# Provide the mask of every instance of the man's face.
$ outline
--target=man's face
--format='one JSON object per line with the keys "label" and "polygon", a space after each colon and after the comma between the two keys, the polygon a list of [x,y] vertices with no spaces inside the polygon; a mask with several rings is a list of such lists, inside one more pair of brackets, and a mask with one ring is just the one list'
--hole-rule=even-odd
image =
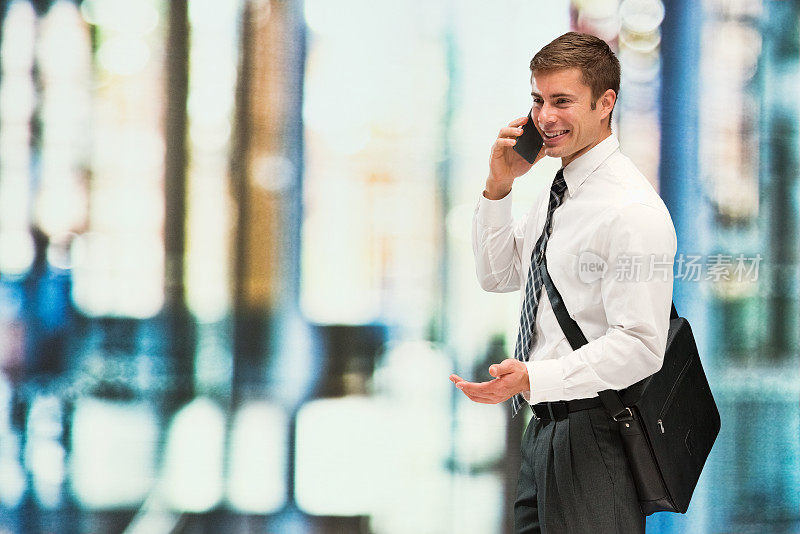
{"label": "man's face", "polygon": [[543,136],[546,156],[562,158],[562,165],[565,166],[603,140],[610,132],[603,119],[607,117],[613,105],[613,91],[609,90],[603,95],[592,110],[593,101],[590,87],[583,83],[580,69],[570,68],[554,71],[538,72],[532,78],[532,90],[533,102],[532,117]]}

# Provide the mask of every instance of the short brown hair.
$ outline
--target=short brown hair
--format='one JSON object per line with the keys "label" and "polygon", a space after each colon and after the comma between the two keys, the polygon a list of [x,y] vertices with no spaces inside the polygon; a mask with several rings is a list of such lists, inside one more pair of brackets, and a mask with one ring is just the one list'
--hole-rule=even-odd
{"label": "short brown hair", "polygon": [[537,72],[543,72],[571,68],[577,68],[581,71],[583,83],[590,87],[593,99],[592,110],[596,102],[609,88],[619,95],[621,70],[619,60],[605,41],[593,35],[575,32],[568,32],[553,40],[534,55],[530,63],[530,69],[534,77]]}

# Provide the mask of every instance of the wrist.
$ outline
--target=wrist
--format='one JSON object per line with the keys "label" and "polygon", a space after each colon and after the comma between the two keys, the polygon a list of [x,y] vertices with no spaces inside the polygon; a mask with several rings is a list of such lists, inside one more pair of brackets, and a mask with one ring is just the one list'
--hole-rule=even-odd
{"label": "wrist", "polygon": [[486,183],[485,189],[483,193],[484,197],[490,200],[499,200],[505,197],[510,193],[512,188],[510,184],[506,185],[498,184],[490,178],[489,178]]}
{"label": "wrist", "polygon": [[520,379],[520,393],[530,391],[530,380],[528,371],[528,367],[523,361],[522,366],[522,375]]}
{"label": "wrist", "polygon": [[524,396],[530,389],[530,383],[528,371],[528,367],[526,363],[515,359],[515,383],[513,387],[515,394],[521,394]]}

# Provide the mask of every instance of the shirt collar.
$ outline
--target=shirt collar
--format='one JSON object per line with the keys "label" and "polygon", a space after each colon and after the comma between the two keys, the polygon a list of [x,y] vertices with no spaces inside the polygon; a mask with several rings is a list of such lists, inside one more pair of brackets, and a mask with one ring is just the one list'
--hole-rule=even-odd
{"label": "shirt collar", "polygon": [[619,142],[615,134],[613,133],[588,151],[569,163],[564,169],[564,176],[570,197],[572,197],[577,190],[590,175],[613,153],[619,149]]}

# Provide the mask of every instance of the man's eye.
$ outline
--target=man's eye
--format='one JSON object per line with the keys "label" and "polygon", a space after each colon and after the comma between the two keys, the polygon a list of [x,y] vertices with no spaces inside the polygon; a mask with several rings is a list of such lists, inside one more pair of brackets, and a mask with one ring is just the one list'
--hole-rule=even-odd
{"label": "man's eye", "polygon": [[560,105],[563,105],[569,103],[569,100],[567,99],[558,99],[556,103]]}
{"label": "man's eye", "polygon": [[533,100],[534,103],[539,105],[543,103],[543,99],[542,98],[534,97]]}

